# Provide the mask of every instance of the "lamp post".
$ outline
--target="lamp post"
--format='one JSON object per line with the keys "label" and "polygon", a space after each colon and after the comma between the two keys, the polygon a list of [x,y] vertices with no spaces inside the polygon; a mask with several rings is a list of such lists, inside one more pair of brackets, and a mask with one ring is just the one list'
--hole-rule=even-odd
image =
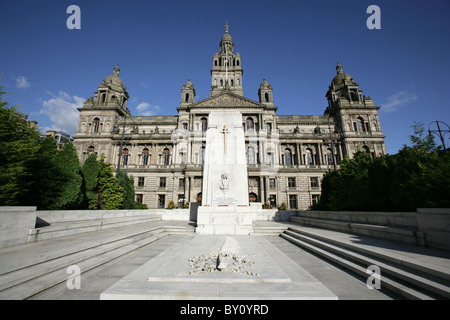
{"label": "lamp post", "polygon": [[[450,132],[450,128],[445,122],[439,121],[433,121],[429,124],[428,129],[428,131],[430,136],[433,134],[438,134],[443,146],[444,150],[444,152],[446,152],[445,139],[444,141],[445,134],[449,133]],[[430,127],[433,123],[436,123],[437,127],[437,130],[431,130]],[[441,128],[440,123],[446,126],[447,128],[448,129],[443,131]]]}

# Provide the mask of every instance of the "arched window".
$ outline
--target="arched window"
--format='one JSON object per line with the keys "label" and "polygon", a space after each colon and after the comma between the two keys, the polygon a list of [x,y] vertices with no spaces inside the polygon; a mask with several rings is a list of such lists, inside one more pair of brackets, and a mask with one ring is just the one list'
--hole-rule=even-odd
{"label": "arched window", "polygon": [[218,64],[217,60],[214,61],[216,67]]}
{"label": "arched window", "polygon": [[91,145],[91,147],[90,145],[87,149],[87,154],[88,156],[93,153],[95,152],[95,147]]}
{"label": "arched window", "polygon": [[249,146],[248,148],[247,155],[247,162],[249,165],[253,165],[256,164],[255,159],[255,151],[253,147]]}
{"label": "arched window", "polygon": [[100,128],[100,120],[99,118],[95,118],[93,121],[93,131],[94,133],[98,133]]}
{"label": "arched window", "polygon": [[357,119],[356,126],[356,131],[360,132],[364,132],[365,130],[364,119],[362,117],[358,117]]}
{"label": "arched window", "polygon": [[202,146],[200,149],[200,164],[204,164],[205,156],[205,146]]}
{"label": "arched window", "polygon": [[106,93],[103,93],[101,96],[101,101],[103,104],[106,100]]}
{"label": "arched window", "polygon": [[232,78],[231,83],[232,88],[234,85],[234,80]]}
{"label": "arched window", "polygon": [[310,149],[306,149],[305,152],[305,164],[308,165],[313,165],[314,163],[313,164],[312,150]]}
{"label": "arched window", "polygon": [[148,165],[149,163],[150,156],[149,151],[149,149],[145,148],[142,151],[142,158],[143,156],[142,164],[144,165]]}
{"label": "arched window", "polygon": [[220,86],[223,86],[223,79],[221,79],[220,82]]}
{"label": "arched window", "polygon": [[170,150],[167,148],[166,147],[163,151],[163,165],[166,166],[170,165]]}
{"label": "arched window", "polygon": [[246,129],[249,130],[253,130],[254,128],[254,124],[253,119],[249,117],[248,119],[247,117],[246,124]]}
{"label": "arched window", "polygon": [[284,164],[287,166],[292,166],[292,157],[291,150],[287,148],[286,148],[284,152]]}
{"label": "arched window", "polygon": [[326,152],[326,159],[327,165],[331,166],[332,164],[333,166],[333,157],[331,149],[327,149]]}
{"label": "arched window", "polygon": [[363,151],[368,154],[370,155],[370,148],[368,146],[364,145],[362,148],[362,152]]}
{"label": "arched window", "polygon": [[201,124],[202,132],[206,132],[208,127],[207,118],[201,118]]}
{"label": "arched window", "polygon": [[265,94],[265,102],[269,102],[269,96],[267,92]]}
{"label": "arched window", "polygon": [[189,93],[186,93],[185,98],[185,102],[189,102]]}
{"label": "arched window", "polygon": [[122,151],[122,165],[128,165],[129,154],[129,150],[126,148],[125,147]]}

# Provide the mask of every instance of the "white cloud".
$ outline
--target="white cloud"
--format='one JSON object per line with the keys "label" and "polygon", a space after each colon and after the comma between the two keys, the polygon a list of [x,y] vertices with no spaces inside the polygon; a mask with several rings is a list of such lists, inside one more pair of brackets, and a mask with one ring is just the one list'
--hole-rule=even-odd
{"label": "white cloud", "polygon": [[156,105],[150,105],[152,104],[145,102],[141,102],[143,103],[138,104],[136,108],[137,112],[138,110],[138,115],[143,116],[151,116],[155,115],[158,110],[159,112],[160,107]]}
{"label": "white cloud", "polygon": [[388,97],[388,102],[383,105],[382,106],[381,110],[385,112],[393,112],[404,106],[408,103],[414,102],[419,98],[414,94],[410,93],[406,91],[400,91]]}
{"label": "white cloud", "polygon": [[65,92],[60,91],[57,96],[54,95],[49,92],[53,97],[48,100],[43,100],[43,107],[40,111],[40,114],[45,114],[53,122],[52,127],[53,130],[63,131],[73,136],[76,132],[79,116],[79,111],[76,109],[81,107],[86,99],[76,96],[71,96]]}
{"label": "white cloud", "polygon": [[21,89],[25,89],[31,86],[31,85],[28,80],[25,76],[19,76],[15,78],[16,82],[16,87]]}

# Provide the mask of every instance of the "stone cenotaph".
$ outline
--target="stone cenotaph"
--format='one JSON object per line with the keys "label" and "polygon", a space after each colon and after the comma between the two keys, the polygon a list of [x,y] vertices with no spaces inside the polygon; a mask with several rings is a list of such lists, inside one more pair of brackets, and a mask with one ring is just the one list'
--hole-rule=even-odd
{"label": "stone cenotaph", "polygon": [[196,232],[200,234],[235,235],[248,235],[253,231],[252,218],[255,208],[250,208],[248,194],[248,180],[244,131],[242,125],[242,114],[238,111],[212,111],[209,116],[208,127],[206,135],[206,143],[203,173],[202,200],[202,205],[198,207],[197,224]]}

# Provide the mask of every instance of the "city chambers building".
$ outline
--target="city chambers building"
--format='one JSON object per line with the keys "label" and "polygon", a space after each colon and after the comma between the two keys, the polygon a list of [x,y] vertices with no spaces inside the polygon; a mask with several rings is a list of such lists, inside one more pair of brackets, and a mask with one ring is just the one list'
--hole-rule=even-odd
{"label": "city chambers building", "polygon": [[234,50],[234,43],[226,25],[226,31],[220,42],[220,52],[213,55],[212,60],[210,97],[196,102],[194,84],[189,80],[182,86],[180,103],[175,116],[132,116],[127,106],[130,97],[124,84],[119,75],[119,65],[101,82],[93,97],[86,100],[81,108],[77,130],[73,140],[82,164],[91,153],[104,154],[106,161],[112,164],[115,170],[123,170],[134,177],[136,201],[146,204],[150,208],[165,208],[171,200],[178,207],[194,202],[201,202],[203,168],[208,128],[208,115],[215,110],[240,110],[245,136],[245,144],[248,176],[241,179],[248,179],[248,194],[250,202],[269,202],[273,208],[284,203],[288,209],[306,209],[319,200],[321,192],[321,180],[325,173],[338,167],[345,156],[351,158],[357,150],[365,151],[373,157],[384,155],[386,151],[378,115],[379,108],[370,97],[363,95],[358,83],[337,64],[337,72],[325,94],[328,104],[323,115],[278,115],[271,86],[264,78],[258,91],[258,102],[243,96],[243,68],[241,55]]}

